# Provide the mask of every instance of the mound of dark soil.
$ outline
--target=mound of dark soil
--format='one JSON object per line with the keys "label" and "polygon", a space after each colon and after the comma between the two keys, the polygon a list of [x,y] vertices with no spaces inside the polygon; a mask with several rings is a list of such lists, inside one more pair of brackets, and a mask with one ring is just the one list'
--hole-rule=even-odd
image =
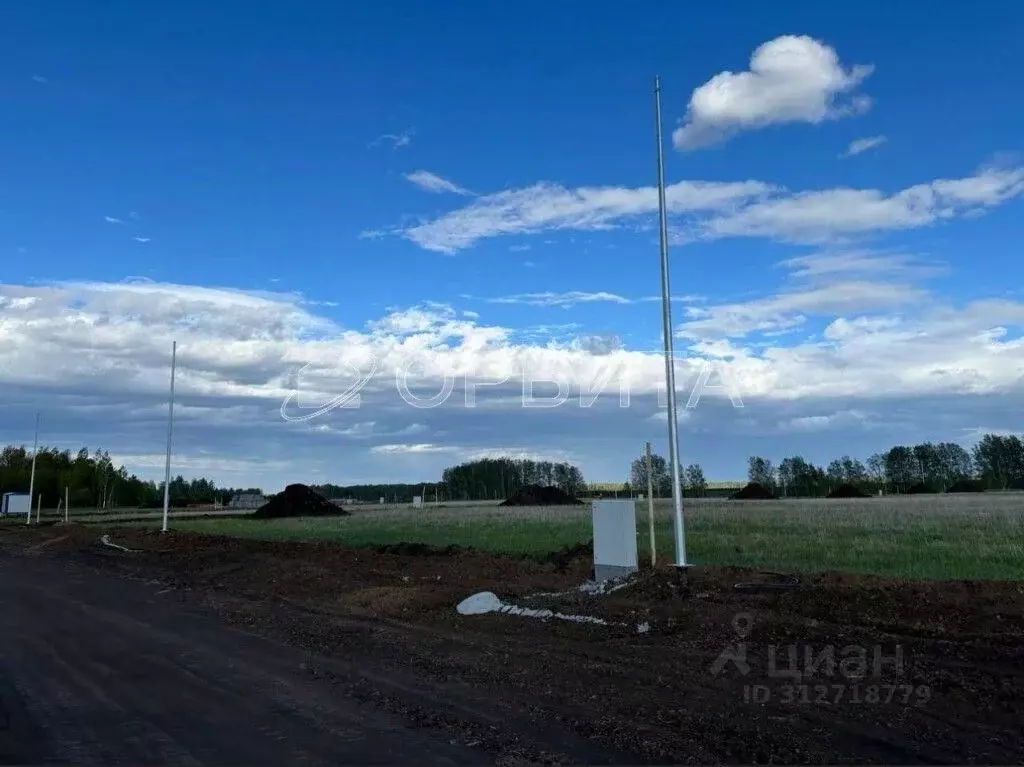
{"label": "mound of dark soil", "polygon": [[771,490],[756,482],[751,482],[731,496],[732,499],[741,500],[770,500],[776,497]]}
{"label": "mound of dark soil", "polygon": [[985,490],[983,483],[979,480],[973,479],[960,479],[948,488],[947,492],[951,493],[982,492]]}
{"label": "mound of dark soil", "polygon": [[542,561],[548,562],[554,565],[555,569],[560,572],[565,571],[574,562],[579,559],[589,559],[593,557],[594,550],[592,540],[567,546],[546,556]]}
{"label": "mound of dark soil", "polygon": [[847,483],[838,486],[828,493],[827,498],[864,498],[869,497],[869,494],[851,484]]}
{"label": "mound of dark soil", "polygon": [[378,553],[402,556],[454,556],[465,553],[473,553],[472,549],[456,545],[450,545],[443,547],[417,542],[397,542],[399,543],[377,545],[373,550]]}
{"label": "mound of dark soil", "polygon": [[580,500],[568,494],[554,486],[526,485],[503,502],[500,506],[533,506],[556,505],[566,505],[583,504]]}
{"label": "mound of dark soil", "polygon": [[252,513],[249,517],[263,519],[314,516],[341,516],[350,514],[340,506],[332,503],[309,487],[302,484],[294,484],[288,486],[268,502]]}
{"label": "mound of dark soil", "polygon": [[906,494],[926,494],[935,493],[936,490],[923,482],[919,482],[909,487]]}

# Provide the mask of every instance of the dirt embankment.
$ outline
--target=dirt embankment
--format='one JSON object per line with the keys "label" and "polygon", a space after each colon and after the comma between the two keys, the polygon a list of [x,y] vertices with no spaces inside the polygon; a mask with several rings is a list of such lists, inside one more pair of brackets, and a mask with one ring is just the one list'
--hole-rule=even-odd
{"label": "dirt embankment", "polygon": [[[368,670],[406,668],[438,695],[489,711],[500,704],[511,717],[528,717],[538,729],[555,724],[630,760],[669,763],[1021,763],[1024,754],[1024,583],[910,581],[835,573],[788,578],[737,567],[643,570],[634,585],[599,597],[578,591],[592,564],[584,549],[557,562],[532,562],[459,549],[352,549],[324,543],[278,543],[136,530],[112,531],[115,542],[148,552],[100,551],[93,530],[72,527],[34,556],[79,556],[126,575],[160,579],[186,598],[204,599],[232,622]],[[509,604],[605,618],[608,626],[519,618],[506,615],[459,616],[453,607],[466,596],[487,589]],[[401,694],[373,695],[369,697],[431,727],[462,729],[494,745],[496,755],[511,753],[500,723],[482,729],[461,714],[423,712]],[[519,733],[516,748],[527,748],[532,735]],[[36,532],[35,544],[60,531]]]}

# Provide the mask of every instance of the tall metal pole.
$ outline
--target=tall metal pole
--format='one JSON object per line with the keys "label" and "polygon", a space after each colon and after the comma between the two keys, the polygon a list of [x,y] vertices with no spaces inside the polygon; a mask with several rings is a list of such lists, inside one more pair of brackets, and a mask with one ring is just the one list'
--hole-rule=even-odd
{"label": "tall metal pole", "polygon": [[32,518],[32,511],[36,465],[38,450],[38,440],[40,415],[37,411],[35,426],[35,436],[30,477],[29,500],[29,504],[26,524],[31,524]]}
{"label": "tall metal pole", "polygon": [[165,483],[163,503],[163,515],[162,532],[168,532],[169,499],[169,489],[171,465],[171,458],[173,427],[173,416],[176,358],[176,340],[172,345],[172,361],[169,408],[165,474]]}
{"label": "tall metal pole", "polygon": [[656,566],[656,548],[654,514],[654,499],[653,488],[652,467],[651,446],[650,442],[645,442],[645,455],[647,482],[648,510],[651,564],[652,568]]}
{"label": "tall metal pole", "polygon": [[685,534],[684,530],[677,428],[676,394],[670,296],[667,217],[664,175],[660,77],[655,76],[655,105],[657,153],[660,245],[663,329],[668,407],[669,459],[671,463],[672,489],[676,559],[676,566],[686,567]]}

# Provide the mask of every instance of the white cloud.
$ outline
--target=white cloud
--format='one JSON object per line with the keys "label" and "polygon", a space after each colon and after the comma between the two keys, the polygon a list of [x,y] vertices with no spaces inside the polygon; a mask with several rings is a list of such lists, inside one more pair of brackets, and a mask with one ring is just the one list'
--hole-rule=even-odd
{"label": "white cloud", "polygon": [[[427,250],[450,254],[473,245],[480,240],[503,235],[524,234],[563,229],[592,230],[608,229],[631,217],[655,213],[658,208],[657,188],[585,187],[568,189],[560,185],[542,182],[526,188],[509,190],[480,197],[468,205],[435,219],[404,228],[404,236]],[[682,181],[666,188],[667,207],[674,213],[721,210],[751,198],[761,196],[772,188],[768,185],[752,181],[730,183]]]}
{"label": "white cloud", "polygon": [[[786,35],[762,44],[752,53],[749,71],[736,73],[729,71],[721,72],[696,89],[691,96],[685,118],[673,134],[673,145],[679,149],[691,149],[720,142],[739,132],[778,124],[798,122],[815,124],[864,111],[870,106],[870,99],[851,94],[872,71],[872,66],[860,65],[847,69],[842,66],[834,49],[811,37]],[[848,95],[853,97],[844,101],[839,98]]]}
{"label": "white cloud", "polygon": [[123,220],[115,217],[109,216],[104,216],[104,220],[109,223],[114,224],[124,224]]}
{"label": "white cloud", "polygon": [[404,178],[421,189],[433,193],[452,193],[465,196],[472,195],[470,191],[458,185],[451,181],[431,172],[423,170],[419,170],[414,172],[405,174]]}
{"label": "white cloud", "polygon": [[450,453],[458,450],[458,447],[438,445],[426,443],[400,444],[390,444],[378,445],[371,448],[372,453],[384,455],[400,455],[434,453]]}
{"label": "white cloud", "polygon": [[702,307],[692,306],[687,310],[688,320],[678,327],[677,336],[698,340],[710,340],[729,337],[742,337],[752,332],[773,332],[791,330],[805,324],[808,316],[837,316],[845,313],[897,307],[922,299],[926,293],[919,288],[887,282],[847,281],[768,296],[741,303],[729,303]]}
{"label": "white cloud", "polygon": [[830,280],[841,274],[898,275],[931,276],[945,271],[945,265],[930,263],[925,263],[908,254],[895,252],[891,253],[867,250],[824,252],[781,260],[777,265],[791,270],[791,277],[815,280]]}
{"label": "white cloud", "polygon": [[377,146],[383,144],[389,144],[393,150],[395,149],[409,146],[415,132],[412,128],[397,134],[384,134],[379,136],[370,143],[369,147]]}
{"label": "white cloud", "polygon": [[878,147],[885,143],[888,139],[884,136],[881,135],[877,136],[857,139],[852,141],[844,152],[839,156],[842,158],[852,157]]}
{"label": "white cloud", "polygon": [[[552,344],[550,334],[527,339],[516,330],[482,323],[452,308],[434,304],[396,310],[361,329],[345,329],[317,313],[301,296],[148,282],[0,285],[0,402],[0,427],[14,440],[31,439],[32,413],[44,406],[50,444],[71,447],[100,444],[132,459],[128,469],[158,478],[163,470],[157,447],[165,437],[166,399],[171,340],[178,340],[176,427],[181,465],[198,474],[228,472],[234,484],[260,483],[273,489],[289,481],[355,482],[406,478],[392,460],[410,455],[426,479],[470,451],[504,450],[510,444],[537,454],[573,453],[593,479],[616,477],[650,432],[649,416],[665,375],[660,351],[626,349],[620,339],[579,330],[565,343]],[[844,425],[844,453],[861,427],[857,419],[820,421],[844,410],[864,414],[864,421],[886,429],[896,415],[915,407],[951,434],[997,420],[1024,395],[1024,303],[993,298],[952,307],[910,285],[846,281],[738,303],[696,306],[682,327],[696,337],[688,354],[681,350],[677,377],[681,392],[690,392],[703,357],[714,358],[745,400],[744,419],[761,419],[769,430],[795,419],[791,428]],[[537,381],[564,379],[575,394],[612,373],[608,405],[583,411],[575,400],[555,409],[522,408],[521,376],[525,372]],[[283,422],[281,404],[299,389],[305,404],[291,402],[289,412],[299,414],[339,396],[369,358],[378,361],[358,409],[338,409],[307,423]],[[734,434],[740,420],[725,400],[721,410],[709,394],[687,417],[688,429]],[[786,329],[814,317],[826,329],[814,337],[778,336],[769,347],[744,341],[749,332]],[[456,382],[450,398],[436,407],[413,408],[396,391],[396,375],[406,370],[409,390],[426,400],[441,391],[446,377]],[[465,408],[465,376],[493,385],[478,387],[478,408]],[[620,410],[614,381],[628,381],[632,405]],[[822,457],[835,457],[834,442],[821,442]],[[916,438],[904,432],[893,440]]]}
{"label": "white cloud", "polygon": [[803,416],[791,418],[780,423],[779,427],[785,431],[819,431],[840,428],[849,428],[854,425],[862,425],[868,418],[866,414],[859,410],[853,409],[839,411],[826,415]]}
{"label": "white cloud", "polygon": [[[735,236],[761,237],[790,242],[823,243],[883,232],[921,227],[959,216],[972,216],[1024,193],[1024,167],[988,166],[965,178],[932,180],[890,194],[878,189],[837,188],[794,192],[759,181],[725,182],[682,181],[667,187],[666,194],[670,220],[676,228],[673,242],[681,245],[699,238],[711,239]],[[569,189],[555,184],[543,183],[486,195],[437,218],[392,230],[426,249],[451,254],[489,238],[564,230],[605,230],[632,224],[657,212],[657,193],[655,187],[584,187]],[[379,231],[363,233],[362,237],[379,237],[388,233]]]}
{"label": "white cloud", "polygon": [[984,168],[972,176],[960,179],[941,179],[907,188],[889,195],[879,190],[841,188],[781,195],[754,201],[750,204],[704,222],[702,226],[704,236],[712,238],[735,236],[764,237],[796,242],[826,242],[834,239],[877,232],[909,229],[929,225],[937,221],[976,213],[1024,193],[1024,168]]}
{"label": "white cloud", "polygon": [[133,239],[135,242],[144,244],[150,242],[152,238],[137,236],[133,237]]}
{"label": "white cloud", "polygon": [[483,299],[491,303],[508,304],[521,304],[535,306],[549,306],[570,307],[580,303],[607,302],[621,304],[630,304],[631,300],[614,293],[604,292],[569,291],[564,293],[546,292],[540,292],[528,293]]}
{"label": "white cloud", "polygon": [[45,84],[49,82],[48,78],[40,75],[33,75],[32,80],[38,83]]}
{"label": "white cloud", "polygon": [[512,252],[525,252],[531,250],[532,245],[526,244],[521,244],[519,245],[514,245],[510,246],[509,251]]}

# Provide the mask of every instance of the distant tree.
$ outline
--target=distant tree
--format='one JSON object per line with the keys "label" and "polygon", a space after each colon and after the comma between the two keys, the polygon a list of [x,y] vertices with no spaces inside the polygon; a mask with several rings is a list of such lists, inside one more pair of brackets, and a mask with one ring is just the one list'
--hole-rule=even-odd
{"label": "distant tree", "polygon": [[770,489],[774,489],[776,482],[776,474],[775,469],[771,461],[765,458],[758,456],[750,456],[748,459],[748,481],[758,483]]}
{"label": "distant tree", "polygon": [[992,434],[985,434],[973,449],[974,460],[979,477],[987,487],[998,489],[1019,488],[1024,487],[1024,444],[1017,435],[1004,436]]}
{"label": "distant tree", "polygon": [[707,484],[702,467],[698,464],[694,463],[687,466],[684,473],[685,479],[685,486],[690,495],[694,497],[702,497],[706,494],[707,488]]}
{"label": "distant tree", "polygon": [[878,453],[873,453],[867,460],[867,471],[869,479],[880,489],[884,489],[886,481],[886,459],[884,454]]}
{"label": "distant tree", "polygon": [[[667,497],[671,495],[671,478],[665,458],[653,452],[651,458],[651,479],[655,497]],[[632,461],[630,472],[630,483],[638,494],[647,492],[647,474],[646,457],[642,455]]]}
{"label": "distant tree", "polygon": [[860,485],[867,480],[868,475],[864,463],[845,455],[838,459],[831,461],[826,470],[826,475],[832,487],[842,484]]}
{"label": "distant tree", "polygon": [[799,456],[786,457],[780,464],[777,472],[779,487],[787,497],[815,497],[824,495],[828,492],[828,488],[825,471]]}
{"label": "distant tree", "polygon": [[845,471],[841,460],[835,459],[830,462],[826,470],[826,474],[828,479],[833,486],[837,486],[845,482]]}
{"label": "distant tree", "polygon": [[905,446],[897,446],[890,449],[885,455],[885,473],[888,484],[898,493],[905,493],[918,477],[918,461],[912,448]]}

